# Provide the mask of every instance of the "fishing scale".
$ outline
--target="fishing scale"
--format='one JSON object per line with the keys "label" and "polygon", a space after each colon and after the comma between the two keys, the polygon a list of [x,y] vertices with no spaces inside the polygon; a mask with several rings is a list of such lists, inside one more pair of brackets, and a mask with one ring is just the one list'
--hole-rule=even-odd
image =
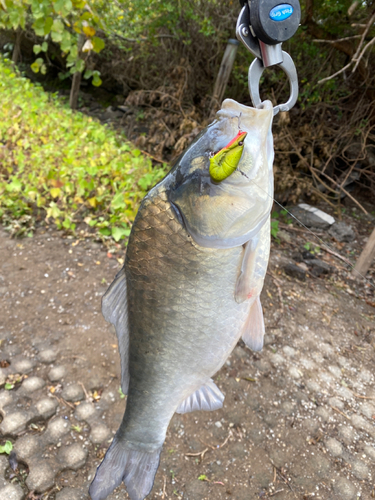
{"label": "fishing scale", "polygon": [[249,68],[248,81],[250,96],[254,106],[258,108],[262,103],[259,90],[260,79],[265,68],[276,66],[280,67],[287,75],[290,87],[290,96],[287,102],[274,106],[274,116],[280,111],[289,111],[296,103],[298,96],[298,85],[297,72],[291,56],[281,48],[282,43],[290,39],[295,33],[300,25],[301,13],[300,5],[298,0],[289,0],[285,3],[277,3],[277,0],[239,0],[242,8],[237,21],[236,36],[255,57]]}

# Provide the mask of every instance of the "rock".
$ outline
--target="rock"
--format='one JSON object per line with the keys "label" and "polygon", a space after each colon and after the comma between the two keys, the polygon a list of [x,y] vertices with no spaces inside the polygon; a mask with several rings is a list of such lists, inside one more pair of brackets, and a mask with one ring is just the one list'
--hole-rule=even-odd
{"label": "rock", "polygon": [[375,406],[369,403],[364,403],[364,404],[360,406],[360,412],[368,418],[370,419],[374,419],[375,421]]}
{"label": "rock", "polygon": [[290,234],[287,231],[280,229],[279,230],[277,233],[277,237],[281,240],[287,243],[291,243],[292,242],[292,238]]}
{"label": "rock", "polygon": [[368,467],[363,461],[359,460],[355,460],[348,462],[351,464],[352,468],[352,472],[355,477],[361,480],[364,480],[368,478],[370,472]]}
{"label": "rock", "polygon": [[30,463],[30,472],[26,480],[26,484],[30,490],[40,493],[44,492],[51,488],[54,484],[55,474],[49,462],[43,459],[39,459]]}
{"label": "rock", "polygon": [[51,382],[56,382],[61,380],[62,379],[63,379],[67,372],[66,368],[63,366],[55,366],[49,371],[48,376]]}
{"label": "rock", "polygon": [[335,219],[331,216],[317,208],[311,206],[307,204],[302,203],[295,207],[290,208],[289,211],[303,224],[308,227],[311,227],[319,229],[327,229],[335,223]]}
{"label": "rock", "polygon": [[59,417],[49,422],[46,433],[45,434],[45,438],[48,443],[52,443],[56,444],[62,437],[68,433],[70,429],[70,425],[69,421]]}
{"label": "rock", "polygon": [[0,385],[1,385],[5,384],[6,380],[6,376],[3,369],[0,368]]}
{"label": "rock", "polygon": [[340,500],[353,500],[357,499],[357,490],[355,486],[348,480],[345,478],[340,477],[340,478],[336,480],[333,484],[333,489],[335,493]]}
{"label": "rock", "polygon": [[77,500],[86,499],[88,495],[84,495],[81,489],[66,487],[56,494],[56,500]]}
{"label": "rock", "polygon": [[0,490],[0,500],[22,500],[24,497],[24,493],[21,487],[17,484],[10,484]]}
{"label": "rock", "polygon": [[34,376],[36,377],[30,377],[24,380],[21,386],[20,390],[24,393],[31,393],[44,387],[45,383],[45,382],[42,378],[38,377]]}
{"label": "rock", "polygon": [[331,273],[333,269],[332,267],[323,261],[319,259],[312,259],[307,261],[308,266],[312,269],[310,269],[311,274],[317,277],[321,276],[322,275],[327,275]]}
{"label": "rock", "polygon": [[11,364],[11,369],[12,373],[26,374],[30,373],[33,369],[35,365],[34,361],[27,358],[21,358]]}
{"label": "rock", "polygon": [[328,232],[330,235],[334,237],[337,241],[342,242],[350,242],[354,240],[356,236],[351,226],[343,222],[335,222],[330,228]]}
{"label": "rock", "polygon": [[4,390],[0,392],[0,409],[2,409],[11,403],[12,403],[13,399],[13,395],[11,392],[11,391]]}
{"label": "rock", "polygon": [[343,452],[343,447],[340,442],[333,438],[329,438],[325,443],[326,449],[330,452],[332,456],[337,457],[338,457],[342,456]]}
{"label": "rock", "polygon": [[338,435],[343,442],[347,445],[353,444],[356,440],[356,438],[357,440],[354,429],[350,426],[344,425],[341,426],[340,426],[338,431]]}
{"label": "rock", "polygon": [[84,397],[84,393],[81,385],[77,384],[72,384],[68,386],[62,391],[62,397],[67,401],[74,402],[81,401]]}
{"label": "rock", "polygon": [[38,452],[40,443],[40,439],[34,435],[29,435],[27,434],[20,437],[16,442],[14,446],[14,450],[17,454],[17,458],[23,460],[27,460]]}
{"label": "rock", "polygon": [[99,413],[95,408],[92,403],[84,402],[77,406],[74,415],[77,420],[81,420],[86,421],[90,419],[95,416],[96,416],[96,412],[98,415]]}
{"label": "rock", "polygon": [[67,447],[63,447],[59,450],[58,457],[63,469],[70,469],[77,470],[85,464],[88,452],[87,450],[82,447],[79,443],[75,443]]}
{"label": "rock", "polygon": [[285,273],[294,278],[296,278],[302,281],[305,281],[306,277],[306,271],[304,270],[300,267],[294,264],[290,263],[289,263],[284,266],[284,269]]}
{"label": "rock", "polygon": [[328,404],[332,407],[336,408],[343,411],[345,406],[343,401],[336,397],[333,397],[328,400]]}
{"label": "rock", "polygon": [[41,362],[46,364],[50,364],[57,360],[57,356],[58,354],[56,350],[52,349],[45,349],[47,350],[40,351],[38,357]]}
{"label": "rock", "polygon": [[16,412],[6,415],[2,422],[0,426],[0,431],[4,434],[17,434],[25,429],[27,423],[29,419],[27,412],[20,411],[16,411]]}
{"label": "rock", "polygon": [[111,437],[111,432],[109,428],[104,424],[99,423],[91,427],[91,429],[90,440],[95,444],[100,444],[107,440]]}
{"label": "rock", "polygon": [[49,418],[55,414],[58,406],[58,401],[55,399],[50,397],[46,397],[38,401],[35,406],[37,411],[39,415],[45,419]]}

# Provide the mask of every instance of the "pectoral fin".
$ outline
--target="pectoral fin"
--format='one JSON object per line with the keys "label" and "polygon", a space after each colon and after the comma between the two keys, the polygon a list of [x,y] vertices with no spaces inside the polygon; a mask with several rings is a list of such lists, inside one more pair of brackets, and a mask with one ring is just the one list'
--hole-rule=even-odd
{"label": "pectoral fin", "polygon": [[121,361],[121,385],[123,393],[127,394],[129,382],[129,372],[128,368],[129,346],[128,320],[127,301],[127,296],[126,277],[124,268],[123,267],[117,275],[102,299],[102,313],[106,321],[114,325],[116,330]]}
{"label": "pectoral fin", "polygon": [[245,343],[250,349],[254,351],[258,351],[262,350],[265,331],[264,319],[263,316],[262,308],[259,295],[251,307],[249,315],[244,326],[244,330],[242,334],[242,338]]}
{"label": "pectoral fin", "polygon": [[199,410],[207,411],[211,411],[219,409],[223,407],[224,396],[214,382],[211,379],[199,389],[192,394],[179,405],[176,412],[181,414]]}
{"label": "pectoral fin", "polygon": [[237,303],[241,303],[247,300],[252,299],[259,295],[262,289],[268,263],[270,246],[270,217],[256,235],[244,245],[244,251],[242,260],[240,273],[236,283],[235,292],[235,299]]}

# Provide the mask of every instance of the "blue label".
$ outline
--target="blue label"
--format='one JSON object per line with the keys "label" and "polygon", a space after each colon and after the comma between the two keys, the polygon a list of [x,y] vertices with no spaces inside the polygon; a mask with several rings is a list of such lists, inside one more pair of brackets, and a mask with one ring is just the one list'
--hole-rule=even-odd
{"label": "blue label", "polygon": [[289,4],[280,4],[271,9],[269,16],[273,21],[281,21],[285,20],[290,17],[293,13],[293,7]]}

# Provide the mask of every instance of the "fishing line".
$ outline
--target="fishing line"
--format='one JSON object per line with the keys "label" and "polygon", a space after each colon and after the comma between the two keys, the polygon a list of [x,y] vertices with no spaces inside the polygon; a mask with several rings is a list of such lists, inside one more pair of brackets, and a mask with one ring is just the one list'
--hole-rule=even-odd
{"label": "fishing line", "polygon": [[[254,181],[252,181],[256,187],[257,187],[262,191],[267,194],[267,196],[271,198],[278,206],[284,210],[304,228],[318,240],[320,244],[331,252],[333,252],[332,256],[339,258],[333,254],[341,255],[340,257],[351,269],[351,270],[355,272],[368,283],[371,287],[375,289],[375,287],[370,280],[365,277],[364,275],[354,268],[354,265],[348,260],[332,248],[326,243],[316,234],[311,230],[304,224],[294,215],[281,204],[274,198],[265,190],[261,186],[257,185]],[[250,180],[248,176],[243,172],[239,170],[240,173]]]}

